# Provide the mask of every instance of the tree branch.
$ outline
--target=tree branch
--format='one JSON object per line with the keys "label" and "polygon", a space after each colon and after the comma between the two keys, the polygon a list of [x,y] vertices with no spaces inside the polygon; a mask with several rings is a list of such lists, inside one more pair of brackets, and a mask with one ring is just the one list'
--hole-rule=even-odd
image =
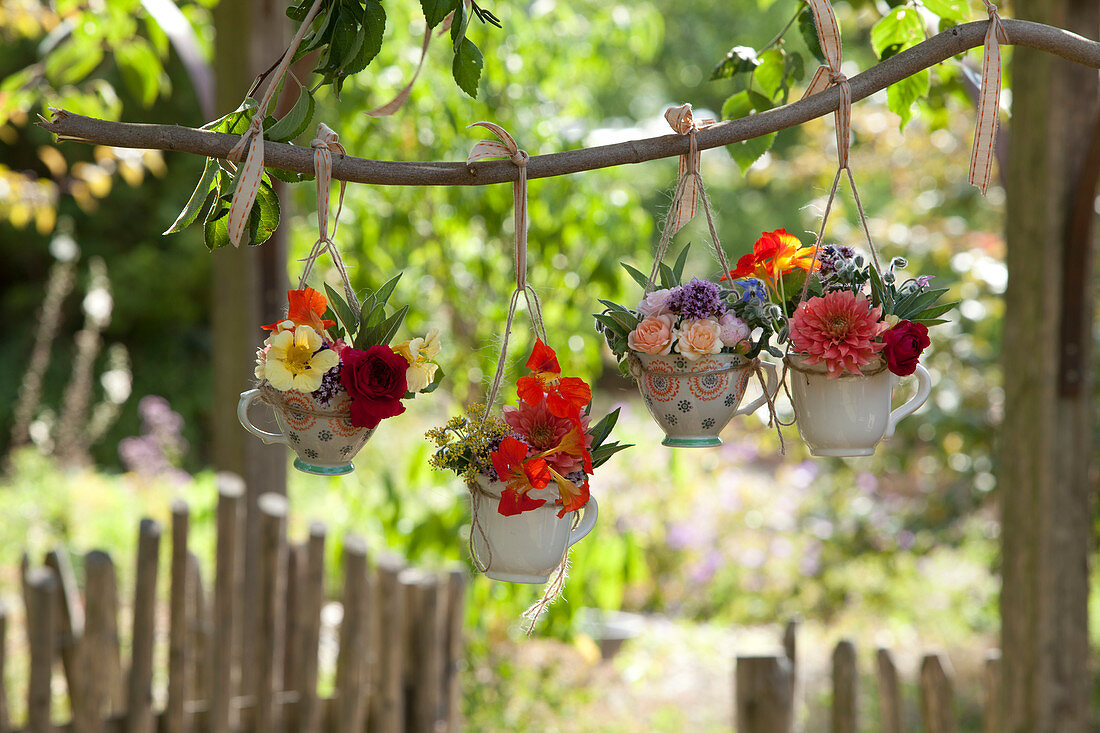
{"label": "tree branch", "polygon": [[[239,136],[177,126],[109,122],[58,110],[52,120],[40,120],[39,125],[58,136],[58,140],[183,152],[224,159]],[[332,175],[334,179],[378,185],[479,185],[512,181],[517,171],[511,161],[494,161],[468,166],[463,162],[411,162],[381,161],[334,155]],[[849,79],[853,101],[861,100],[905,78],[967,50],[982,45],[988,20],[955,26]],[[527,167],[528,179],[550,177],[686,154],[690,145],[686,136],[671,135],[530,157]],[[707,149],[754,138],[798,125],[837,110],[840,90],[832,88],[799,101],[740,119],[720,123],[696,132],[698,148]],[[1003,20],[1010,43],[1042,50],[1088,67],[1100,68],[1100,44],[1068,31],[1029,21]],[[265,143],[265,166],[305,173],[314,172],[311,148],[270,142]]]}

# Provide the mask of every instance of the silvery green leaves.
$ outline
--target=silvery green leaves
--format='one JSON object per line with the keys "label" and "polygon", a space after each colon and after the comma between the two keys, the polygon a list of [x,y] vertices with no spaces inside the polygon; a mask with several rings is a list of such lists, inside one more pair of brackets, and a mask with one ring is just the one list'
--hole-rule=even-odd
{"label": "silvery green leaves", "polygon": [[367,292],[358,310],[341,294],[327,284],[325,289],[329,307],[325,317],[338,322],[332,329],[334,337],[343,339],[356,349],[366,349],[374,345],[389,344],[401,326],[408,311],[407,305],[387,316],[386,309],[387,303],[402,275],[398,274],[374,292]]}

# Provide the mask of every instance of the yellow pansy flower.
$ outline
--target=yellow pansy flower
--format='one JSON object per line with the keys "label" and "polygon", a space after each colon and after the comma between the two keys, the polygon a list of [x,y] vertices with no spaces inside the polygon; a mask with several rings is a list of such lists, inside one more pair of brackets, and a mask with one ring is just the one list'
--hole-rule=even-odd
{"label": "yellow pansy flower", "polygon": [[309,325],[299,325],[292,330],[282,330],[269,337],[270,344],[264,363],[264,376],[272,386],[281,391],[294,390],[307,393],[317,390],[321,385],[324,374],[338,364],[339,358],[333,349],[317,352],[322,344],[321,336]]}

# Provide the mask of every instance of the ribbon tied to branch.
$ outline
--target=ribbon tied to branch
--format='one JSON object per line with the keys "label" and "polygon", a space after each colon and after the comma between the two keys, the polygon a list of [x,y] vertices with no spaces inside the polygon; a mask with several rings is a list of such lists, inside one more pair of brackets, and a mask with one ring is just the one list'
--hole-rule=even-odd
{"label": "ribbon tied to branch", "polygon": [[841,70],[841,43],[839,29],[829,0],[807,0],[812,12],[825,63],[819,67],[804,94],[804,98],[822,91],[833,85],[838,86],[840,94],[840,104],[835,115],[835,122],[839,167],[847,169],[849,156],[851,115],[851,90],[846,76]]}
{"label": "ribbon tied to branch", "polygon": [[700,198],[703,192],[703,185],[699,169],[701,157],[696,141],[696,131],[716,124],[716,120],[709,118],[702,118],[695,120],[690,103],[676,107],[669,108],[663,116],[676,133],[690,136],[689,152],[680,156],[678,181],[666,227],[671,228],[670,235],[674,235],[695,216]]}
{"label": "ribbon tied to branch", "polygon": [[984,38],[982,77],[968,182],[977,187],[985,194],[990,179],[997,130],[1001,81],[1001,61],[1000,44],[1009,42],[996,6],[991,0],[983,0],[989,16],[989,24]]}

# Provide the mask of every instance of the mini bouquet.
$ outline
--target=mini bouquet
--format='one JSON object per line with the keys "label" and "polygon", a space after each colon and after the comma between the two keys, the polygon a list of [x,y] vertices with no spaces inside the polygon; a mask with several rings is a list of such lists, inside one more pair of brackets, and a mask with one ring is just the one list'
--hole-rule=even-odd
{"label": "mini bouquet", "polygon": [[[779,309],[770,309],[759,281],[741,282],[733,289],[699,277],[680,285],[688,251],[686,246],[673,265],[659,264],[660,288],[649,292],[650,281],[644,274],[624,263],[623,267],[646,291],[634,309],[604,300],[605,311],[595,315],[597,325],[622,369],[635,377],[650,413],[666,433],[665,446],[694,447],[721,445],[718,433],[735,414],[749,414],[768,401],[776,386],[775,367],[756,358],[763,349],[778,356],[783,355],[771,344]],[[738,409],[750,376],[762,369],[768,372],[770,385],[760,399]]]}
{"label": "mini bouquet", "polygon": [[[393,346],[388,345],[406,318],[407,305],[387,316],[385,307],[401,275],[397,276],[366,298],[358,310],[326,284],[327,297],[311,287],[288,291],[288,312],[286,318],[261,328],[271,332],[257,353],[255,375],[261,385],[243,394],[237,411],[243,426],[266,442],[287,444],[297,455],[294,465],[305,472],[323,475],[339,475],[353,470],[350,460],[366,442],[381,421],[405,412],[403,401],[436,389],[444,375],[434,360],[441,350],[438,330]],[[257,429],[247,418],[248,407],[259,399],[273,407],[281,433],[270,433]]]}
{"label": "mini bouquet", "polygon": [[[530,374],[517,379],[518,406],[505,406],[499,415],[489,412],[484,404],[475,404],[443,426],[426,433],[438,448],[429,462],[434,468],[451,470],[464,479],[472,494],[473,526],[470,539],[474,556],[490,578],[514,582],[541,583],[562,562],[566,549],[592,529],[599,509],[590,494],[589,476],[613,455],[629,446],[607,441],[619,414],[618,408],[592,425],[590,386],[579,378],[562,376],[555,352],[538,339],[526,364]],[[586,507],[584,519],[574,527],[576,512]],[[495,511],[482,511],[481,504],[486,499]]]}

